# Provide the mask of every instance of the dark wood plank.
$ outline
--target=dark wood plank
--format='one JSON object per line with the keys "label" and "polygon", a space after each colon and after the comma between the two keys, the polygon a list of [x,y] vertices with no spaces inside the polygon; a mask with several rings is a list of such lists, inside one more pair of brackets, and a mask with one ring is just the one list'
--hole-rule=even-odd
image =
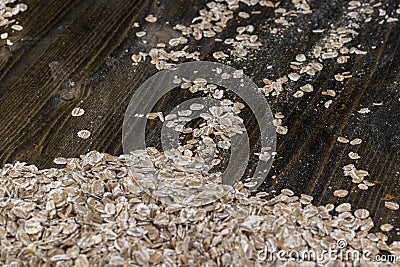
{"label": "dark wood plank", "polygon": [[[20,17],[25,28],[20,34],[24,38],[9,51],[2,47],[0,55],[0,163],[25,161],[43,168],[53,166],[52,159],[57,156],[76,157],[91,150],[97,150],[115,154],[122,153],[121,132],[124,113],[131,97],[137,88],[157,70],[147,62],[133,67],[130,58],[132,53],[148,48],[179,34],[171,27],[177,23],[188,24],[204,5],[203,1],[144,1],[118,0],[59,1],[31,0],[27,3],[31,9]],[[369,54],[353,57],[347,64],[339,65],[332,60],[312,81],[316,91],[299,99],[291,97],[299,85],[292,86],[281,96],[267,98],[274,113],[281,110],[285,115],[284,124],[289,126],[289,134],[278,137],[278,156],[262,190],[280,190],[286,187],[294,189],[297,194],[306,193],[313,195],[317,204],[350,202],[354,207],[369,209],[378,225],[389,222],[400,228],[399,211],[384,209],[382,198],[389,194],[394,196],[394,201],[400,202],[400,154],[400,48],[400,31],[398,23],[363,23],[355,42],[368,49]],[[247,75],[261,86],[263,77],[276,78],[289,73],[289,64],[297,54],[310,51],[325,35],[311,33],[316,28],[332,29],[345,22],[343,1],[311,1],[314,14],[294,18],[294,27],[290,27],[279,36],[269,34],[265,16],[253,16],[250,21],[231,21],[220,38],[231,36],[238,25],[252,24],[263,26],[257,33],[265,45],[246,61],[232,63],[233,67],[244,68]],[[352,149],[362,156],[355,165],[370,172],[369,180],[380,182],[374,187],[362,192],[343,174],[342,167],[351,162],[347,155]],[[190,51],[199,50],[202,54],[202,60],[214,61],[211,53],[222,48],[211,39],[204,39],[199,42],[190,42]],[[335,139],[340,135],[363,138],[362,145],[355,147],[338,143]],[[150,34],[146,37],[147,45],[135,37],[134,21],[140,22]],[[339,92],[330,108],[326,109],[323,104],[328,98],[320,93],[328,88]],[[350,71],[354,77],[341,83],[332,80],[335,73]],[[333,191],[340,188],[352,191],[347,197],[339,200],[333,197]],[[93,132],[89,140],[77,139],[76,132],[85,128]],[[70,111],[77,106],[84,108],[86,112],[83,117],[71,118]],[[144,24],[144,16],[150,13],[155,14],[160,20],[154,24]],[[363,115],[356,113],[362,107],[368,107],[373,111],[369,114]],[[387,0],[388,10],[396,9],[397,1]],[[391,240],[399,240],[395,230],[390,235]],[[373,102],[383,102],[383,106],[373,106]],[[249,135],[256,140],[256,132]]]}

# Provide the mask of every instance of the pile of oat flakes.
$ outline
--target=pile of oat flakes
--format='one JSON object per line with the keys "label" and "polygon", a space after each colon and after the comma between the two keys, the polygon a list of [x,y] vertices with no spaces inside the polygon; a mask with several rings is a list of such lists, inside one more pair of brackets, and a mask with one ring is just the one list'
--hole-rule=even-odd
{"label": "pile of oat flakes", "polygon": [[[277,196],[267,199],[268,193],[260,192],[254,196],[239,182],[228,195],[210,204],[198,207],[163,204],[140,190],[134,177],[129,174],[128,162],[132,155],[114,156],[93,151],[78,158],[57,158],[54,162],[66,164],[65,168],[40,170],[35,166],[22,163],[6,164],[0,171],[0,252],[0,263],[4,266],[264,266],[315,266],[317,261],[311,258],[307,261],[290,261],[268,256],[278,251],[319,251],[337,248],[337,241],[345,242],[345,251],[361,251],[372,257],[386,251],[400,257],[400,242],[386,243],[388,237],[383,233],[368,233],[374,224],[366,209],[352,210],[350,204],[315,206],[311,203],[313,198],[307,195],[295,196],[291,190],[285,189]],[[345,266],[345,262],[336,261],[321,264],[325,266]],[[354,266],[377,266],[372,262],[362,260]],[[337,215],[331,215],[334,209]]]}

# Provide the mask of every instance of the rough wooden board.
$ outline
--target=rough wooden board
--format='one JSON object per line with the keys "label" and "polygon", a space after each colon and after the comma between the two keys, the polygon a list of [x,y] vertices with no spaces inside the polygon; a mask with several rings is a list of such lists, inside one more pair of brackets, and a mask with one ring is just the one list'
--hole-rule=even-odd
{"label": "rough wooden board", "polygon": [[[52,158],[59,156],[75,157],[90,150],[99,150],[114,154],[121,154],[121,131],[124,112],[134,91],[148,78],[156,72],[155,67],[147,63],[131,66],[130,54],[151,46],[160,41],[179,34],[170,26],[179,23],[188,24],[204,4],[197,1],[138,1],[124,0],[108,1],[53,1],[37,0],[27,2],[31,10],[20,16],[21,24],[26,27],[18,34],[25,39],[16,43],[10,51],[1,46],[0,58],[0,163],[25,161],[43,168],[52,167]],[[278,157],[263,189],[278,190],[287,187],[298,193],[307,193],[313,195],[317,204],[349,202],[356,207],[364,207],[370,210],[378,224],[390,222],[400,228],[399,211],[390,211],[384,208],[384,202],[380,200],[385,194],[395,195],[395,201],[400,202],[400,160],[400,73],[400,32],[398,23],[383,24],[369,23],[362,26],[356,42],[369,49],[367,56],[360,55],[343,66],[331,63],[312,82],[316,90],[312,95],[297,99],[291,97],[294,89],[281,97],[269,99],[272,111],[282,111],[286,116],[284,122],[290,129],[288,135],[278,137]],[[309,17],[295,18],[295,26],[286,31],[278,39],[265,31],[259,34],[265,47],[246,62],[232,63],[233,67],[242,68],[258,85],[264,77],[277,78],[288,72],[288,64],[298,53],[310,51],[312,47],[323,35],[312,33],[312,29],[330,27],[343,21],[342,1],[325,1],[311,2],[314,13]],[[356,165],[371,172],[370,180],[380,179],[381,184],[362,192],[343,175],[342,166],[351,162],[346,155],[353,149],[362,156]],[[206,39],[197,44],[203,60],[212,60],[211,52],[222,49],[210,39]],[[133,24],[136,20],[153,34],[147,37],[148,45],[144,44],[135,37]],[[364,139],[362,145],[353,147],[335,142],[338,135]],[[340,92],[329,109],[323,108],[323,102],[330,99],[321,95],[321,90],[334,89]],[[332,80],[334,74],[345,70],[352,72],[355,77],[341,84]],[[352,191],[347,197],[338,201],[331,193],[340,188]],[[83,107],[87,111],[83,117],[71,118],[70,111],[77,106]],[[82,129],[89,129],[93,134],[89,140],[80,140],[75,134]],[[158,23],[149,25],[143,22],[148,13],[154,13],[159,19]],[[248,24],[261,25],[265,19],[261,16],[253,16]],[[371,113],[364,115],[356,113],[362,107],[370,107]],[[222,37],[229,36],[235,31],[234,26],[223,33]],[[391,239],[398,239],[397,231],[392,231]],[[383,102],[383,106],[373,106],[372,102]],[[393,8],[397,1],[386,1]],[[64,100],[68,94],[74,97],[69,101]],[[273,65],[273,69],[265,69],[269,65]],[[378,47],[373,50],[369,48],[374,45]]]}

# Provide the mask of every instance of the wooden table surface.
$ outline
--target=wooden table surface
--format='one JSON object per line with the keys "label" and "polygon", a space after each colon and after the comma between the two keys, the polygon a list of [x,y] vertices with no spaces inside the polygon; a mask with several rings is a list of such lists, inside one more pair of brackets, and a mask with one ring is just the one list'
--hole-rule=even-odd
{"label": "wooden table surface", "polygon": [[[171,27],[179,23],[189,25],[200,9],[205,7],[205,1],[189,0],[152,1],[116,0],[26,0],[30,10],[18,16],[24,30],[13,35],[16,41],[10,49],[3,44],[0,48],[0,164],[24,161],[42,168],[55,167],[52,161],[56,156],[76,157],[91,150],[97,150],[117,155],[122,153],[121,135],[124,112],[135,90],[158,70],[148,62],[133,67],[130,55],[148,49],[158,43],[180,34]],[[278,135],[278,155],[262,189],[268,190],[293,189],[297,194],[304,193],[312,195],[316,204],[349,202],[356,208],[369,209],[377,225],[391,223],[400,228],[399,212],[384,208],[383,197],[394,197],[393,201],[400,202],[400,47],[400,22],[379,24],[374,22],[361,25],[357,41],[369,54],[354,57],[344,65],[332,63],[313,79],[314,92],[301,98],[292,98],[293,89],[277,97],[269,97],[268,101],[274,113],[280,111],[285,115],[284,123],[289,129],[288,135]],[[314,44],[326,35],[313,35],[312,30],[318,28],[330,29],[344,17],[343,1],[315,0],[310,2],[314,14],[294,18],[295,25],[282,32],[279,37],[268,34],[267,27],[261,27],[257,33],[264,44],[253,59],[231,63],[233,67],[241,69],[260,86],[265,77],[278,78],[290,72],[288,66],[297,54],[310,51]],[[343,174],[342,167],[354,161],[357,167],[370,171],[369,181],[376,181],[377,185],[363,192]],[[211,53],[218,50],[218,44],[211,39],[189,42],[191,49],[201,51],[201,60],[215,61]],[[134,22],[139,22],[148,32],[147,45],[135,36]],[[336,142],[338,136],[363,139],[363,143],[356,147]],[[328,88],[338,92],[327,110],[323,104],[328,98],[320,93]],[[332,79],[335,73],[349,71],[355,76],[340,83]],[[333,196],[333,190],[346,189],[351,193],[341,200]],[[91,130],[92,135],[87,141],[77,137],[77,132],[83,129]],[[260,25],[266,20],[266,15],[250,17],[249,24]],[[87,112],[81,117],[71,117],[71,109],[80,106]],[[387,12],[397,9],[397,0],[383,1]],[[150,12],[160,19],[154,24],[145,23],[144,19]],[[352,150],[360,154],[361,160],[350,160],[347,154]],[[226,30],[227,34],[232,33],[236,27],[233,20]],[[371,108],[368,114],[356,113],[363,107]],[[389,233],[392,240],[398,240],[397,230]],[[372,105],[382,102],[382,106]]]}

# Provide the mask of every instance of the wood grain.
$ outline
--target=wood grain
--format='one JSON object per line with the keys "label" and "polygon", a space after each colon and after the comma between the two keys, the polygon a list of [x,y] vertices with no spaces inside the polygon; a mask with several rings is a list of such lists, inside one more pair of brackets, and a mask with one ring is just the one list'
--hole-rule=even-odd
{"label": "wood grain", "polygon": [[[122,154],[121,133],[124,112],[135,90],[157,70],[147,62],[133,67],[129,56],[134,52],[152,47],[157,43],[179,35],[171,26],[178,23],[189,24],[191,20],[204,5],[202,1],[172,1],[92,0],[84,1],[68,0],[62,1],[28,0],[29,11],[19,16],[24,29],[15,36],[19,41],[9,50],[2,46],[0,52],[0,164],[25,161],[43,168],[53,167],[52,159],[57,156],[76,157],[91,150],[97,150],[115,154]],[[362,24],[356,42],[369,51],[368,55],[358,55],[342,66],[333,62],[312,80],[316,92],[299,99],[290,96],[298,89],[291,88],[281,96],[267,98],[274,113],[280,111],[285,115],[284,124],[289,126],[289,134],[278,137],[278,157],[261,190],[280,190],[287,187],[298,193],[312,194],[317,204],[350,202],[356,208],[368,208],[377,224],[391,223],[400,228],[399,211],[386,210],[381,199],[387,194],[394,195],[394,201],[400,202],[400,91],[400,28],[398,23]],[[254,16],[244,24],[260,25],[263,30],[257,33],[265,46],[245,61],[232,63],[233,67],[245,69],[245,73],[261,86],[263,77],[277,78],[289,72],[289,64],[297,54],[309,52],[325,36],[312,33],[312,29],[321,28],[330,29],[344,22],[342,1],[311,1],[313,15],[294,18],[295,26],[284,31],[280,37],[274,37],[269,32],[263,16]],[[381,183],[366,191],[361,191],[343,174],[342,167],[352,162],[347,155],[352,150],[362,155],[355,165],[370,172],[369,180]],[[190,49],[200,51],[203,59],[213,61],[212,52],[222,48],[211,39],[190,44]],[[146,44],[136,38],[133,25],[137,20],[149,33]],[[339,135],[363,139],[363,144],[354,147],[336,142]],[[330,108],[326,109],[323,104],[328,98],[320,93],[329,88],[338,92]],[[349,70],[354,77],[341,83],[334,81],[333,74]],[[84,117],[72,118],[69,112],[78,105],[86,110]],[[337,188],[352,191],[346,198],[338,200],[332,194]],[[79,139],[76,134],[80,129],[89,129],[93,135],[87,140]],[[231,36],[237,25],[232,20],[220,38]],[[145,24],[144,17],[150,13],[155,14],[160,20],[154,24]],[[387,11],[395,9],[398,1],[387,0]],[[362,107],[368,107],[373,111],[365,115],[356,113]],[[390,240],[398,240],[399,236],[392,230]],[[249,133],[253,141],[257,139],[256,133]],[[382,106],[372,105],[381,102]]]}

